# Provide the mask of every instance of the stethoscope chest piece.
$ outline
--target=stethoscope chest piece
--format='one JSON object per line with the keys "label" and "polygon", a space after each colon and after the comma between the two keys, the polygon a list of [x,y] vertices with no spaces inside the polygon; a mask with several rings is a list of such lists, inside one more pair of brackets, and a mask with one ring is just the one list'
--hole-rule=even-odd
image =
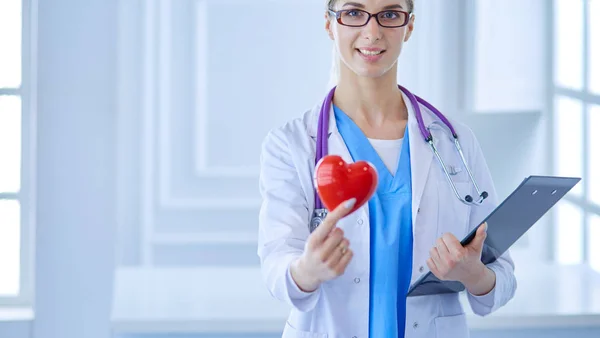
{"label": "stethoscope chest piece", "polygon": [[310,232],[312,233],[323,221],[327,215],[328,212],[327,209],[315,209],[312,216],[310,224]]}

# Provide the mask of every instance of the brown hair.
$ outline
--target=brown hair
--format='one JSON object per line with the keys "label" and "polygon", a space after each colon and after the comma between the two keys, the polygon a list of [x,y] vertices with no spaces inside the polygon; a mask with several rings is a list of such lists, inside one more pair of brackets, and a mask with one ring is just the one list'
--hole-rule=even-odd
{"label": "brown hair", "polygon": [[[414,9],[414,0],[406,0],[406,1],[408,8],[408,12],[412,13]],[[326,0],[327,9],[333,9],[334,6],[337,1],[338,0]]]}

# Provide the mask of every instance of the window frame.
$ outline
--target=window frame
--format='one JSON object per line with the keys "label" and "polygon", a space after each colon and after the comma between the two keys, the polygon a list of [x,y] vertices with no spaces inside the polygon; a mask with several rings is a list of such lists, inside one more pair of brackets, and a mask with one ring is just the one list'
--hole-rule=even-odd
{"label": "window frame", "polygon": [[6,193],[0,194],[0,199],[7,200],[18,200],[20,207],[20,288],[18,296],[0,296],[0,307],[33,307],[34,289],[34,247],[36,212],[35,204],[36,200],[36,117],[37,105],[36,101],[37,75],[37,65],[35,57],[37,53],[37,0],[21,0],[22,15],[21,34],[22,38],[21,47],[21,85],[17,88],[0,88],[0,95],[17,96],[21,98],[21,178],[20,191],[16,193]]}
{"label": "window frame", "polygon": [[[553,144],[555,137],[554,125],[557,112],[555,103],[556,97],[564,97],[579,101],[582,105],[582,127],[581,133],[583,147],[582,156],[582,181],[578,184],[582,184],[582,192],[580,197],[568,193],[563,199],[582,211],[582,224],[578,225],[582,227],[581,255],[583,264],[591,264],[588,239],[589,233],[589,216],[595,214],[600,216],[600,205],[594,204],[590,199],[590,194],[588,182],[591,173],[589,171],[590,150],[588,126],[589,122],[588,116],[591,105],[600,105],[600,96],[591,92],[589,79],[590,75],[589,33],[589,0],[582,0],[583,6],[581,25],[583,25],[582,48],[582,86],[581,90],[564,87],[557,83],[555,78],[556,72],[555,46],[557,39],[555,14],[557,10],[557,0],[549,2],[549,59],[549,86],[548,105],[550,110],[548,128],[548,144]],[[552,229],[554,230],[550,236],[551,242],[554,249],[551,253],[552,260],[558,262],[556,253],[559,248],[558,240],[553,236],[560,226],[553,217]],[[557,175],[557,169],[555,165],[556,152],[552,151],[549,155],[549,164],[553,173]]]}
{"label": "window frame", "polygon": [[[492,109],[478,107],[476,98],[477,92],[476,84],[478,49],[478,38],[480,3],[476,0],[465,0],[460,2],[461,8],[462,20],[458,20],[462,38],[457,45],[461,48],[460,73],[465,74],[461,80],[462,92],[460,96],[458,108],[463,111],[466,117],[480,118],[488,116],[501,117],[505,120],[530,120],[534,118],[539,119],[545,118],[551,114],[550,107],[546,103],[551,94],[552,74],[548,68],[552,60],[544,59],[544,70],[542,74],[543,78],[539,81],[541,85],[547,86],[542,89],[541,102],[538,107],[490,108]],[[551,253],[554,248],[551,231],[554,223],[552,210],[546,215],[531,229],[510,248],[510,254],[514,261],[521,265],[533,265],[543,262],[549,261],[552,257]],[[551,1],[542,5],[541,19],[544,23],[543,39],[544,51],[544,56],[551,52],[553,46],[549,43],[552,37],[547,30],[552,27],[551,10]],[[544,152],[545,163],[543,170],[552,170],[550,155],[552,149],[545,148],[538,150]],[[523,177],[517,177],[514,182],[518,185]],[[494,183],[498,186],[499,182],[495,181]],[[549,136],[547,140],[553,140]],[[545,137],[549,134],[544,132]]]}

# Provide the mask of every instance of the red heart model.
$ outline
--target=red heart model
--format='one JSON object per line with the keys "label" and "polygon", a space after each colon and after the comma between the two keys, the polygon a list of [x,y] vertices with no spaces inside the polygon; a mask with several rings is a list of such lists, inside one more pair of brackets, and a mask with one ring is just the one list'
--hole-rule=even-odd
{"label": "red heart model", "polygon": [[353,208],[348,214],[354,212],[370,199],[376,189],[378,181],[378,175],[374,166],[370,163],[366,161],[358,161],[348,165],[339,155],[327,155],[318,162],[315,169],[314,181],[317,191],[324,205],[329,211],[333,210],[341,203],[352,198],[356,198],[356,202]]}

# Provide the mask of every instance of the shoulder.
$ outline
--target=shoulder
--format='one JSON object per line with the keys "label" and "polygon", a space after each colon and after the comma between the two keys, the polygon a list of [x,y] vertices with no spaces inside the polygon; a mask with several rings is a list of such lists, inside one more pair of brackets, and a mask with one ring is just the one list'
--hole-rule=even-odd
{"label": "shoulder", "polygon": [[[444,116],[448,121],[456,133],[463,154],[470,165],[474,165],[477,162],[482,160],[482,156],[479,141],[471,125],[465,121],[464,117],[450,114],[444,114]],[[434,138],[442,138],[444,141],[437,146],[450,147],[447,151],[455,152],[454,140],[448,127],[443,122],[443,121],[427,108],[425,108],[428,113],[429,126]],[[443,129],[444,133],[439,132]]]}
{"label": "shoulder", "polygon": [[[461,118],[456,116],[448,115],[443,116],[449,121],[457,135],[460,143],[461,147],[469,152],[474,149],[479,147],[477,137],[473,130],[471,126]],[[439,118],[435,117],[436,124],[439,128],[443,128],[447,130],[447,128]],[[450,132],[448,130],[448,136],[450,136]],[[429,113],[434,116],[432,112]]]}
{"label": "shoulder", "polygon": [[454,117],[447,118],[453,126],[458,136],[460,142],[470,146],[477,143],[477,138],[470,125],[463,121],[459,119]]}
{"label": "shoulder", "polygon": [[275,126],[267,132],[262,142],[260,153],[260,172],[261,180],[270,179],[277,179],[289,182],[292,176],[297,179],[299,177],[310,177],[310,168],[311,158],[314,158],[314,144],[310,135],[313,122],[314,108],[306,110],[297,117],[290,119],[279,125]]}
{"label": "shoulder", "polygon": [[[476,131],[476,125],[474,126],[470,123],[462,121],[460,118],[454,117],[446,117],[452,125],[456,132],[461,150],[471,170],[477,171],[476,175],[483,175],[486,177],[479,177],[478,181],[490,179],[489,174],[489,169],[484,151],[481,146]],[[451,150],[456,154],[456,148]],[[450,143],[454,143],[453,137]],[[455,148],[453,144],[451,148]]]}
{"label": "shoulder", "polygon": [[315,105],[314,106],[305,110],[297,116],[271,128],[267,133],[263,139],[262,146],[263,151],[272,147],[280,148],[287,148],[309,138],[316,133],[319,106]]}

